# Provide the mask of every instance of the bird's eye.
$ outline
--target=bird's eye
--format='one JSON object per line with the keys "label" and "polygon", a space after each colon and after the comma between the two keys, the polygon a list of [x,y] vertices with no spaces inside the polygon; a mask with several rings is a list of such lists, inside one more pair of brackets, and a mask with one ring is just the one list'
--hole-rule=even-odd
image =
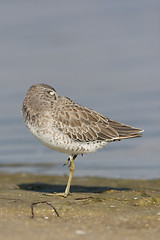
{"label": "bird's eye", "polygon": [[53,91],[50,91],[48,92],[52,97],[55,93]]}

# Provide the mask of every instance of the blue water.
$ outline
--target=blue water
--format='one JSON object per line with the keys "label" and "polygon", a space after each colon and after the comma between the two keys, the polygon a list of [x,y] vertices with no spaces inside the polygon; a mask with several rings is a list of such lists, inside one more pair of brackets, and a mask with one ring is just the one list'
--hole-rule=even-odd
{"label": "blue water", "polygon": [[48,149],[36,140],[28,131],[24,125],[21,110],[24,97],[30,85],[37,83],[47,83],[53,86],[59,95],[64,95],[83,105],[87,106],[115,120],[144,129],[144,135],[140,138],[111,143],[105,148],[95,153],[79,156],[75,161],[76,167],[75,176],[92,176],[135,179],[140,178],[151,179],[160,177],[160,46],[160,34],[159,27],[160,17],[159,13],[160,7],[160,2],[155,0],[118,1],[73,1],[31,1],[10,1],[0,2],[0,67],[1,71],[0,84],[0,172],[26,172],[40,174],[57,174],[61,175],[69,172],[68,168],[61,165],[68,159],[66,155]]}

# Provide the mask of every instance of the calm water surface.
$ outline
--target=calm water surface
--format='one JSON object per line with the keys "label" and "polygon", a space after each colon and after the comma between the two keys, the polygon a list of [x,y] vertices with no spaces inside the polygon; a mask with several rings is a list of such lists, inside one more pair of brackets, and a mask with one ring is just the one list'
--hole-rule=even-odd
{"label": "calm water surface", "polygon": [[93,109],[115,120],[141,128],[145,130],[143,137],[111,143],[105,148],[95,153],[77,157],[75,161],[76,167],[75,176],[97,176],[119,178],[138,178],[151,179],[160,177],[160,70],[159,66],[160,60],[160,46],[159,17],[160,2],[155,0],[149,1],[101,1],[39,1],[39,4],[30,0],[25,2],[13,1],[4,1],[0,3],[0,65],[1,71],[0,86],[0,172],[25,172],[41,174],[57,174],[61,175],[69,172],[68,168],[62,165],[67,160],[67,155],[50,150],[37,141],[29,132],[24,125],[21,110],[24,97],[30,85],[37,83],[48,83],[56,89],[59,95],[65,95],[77,102]]}

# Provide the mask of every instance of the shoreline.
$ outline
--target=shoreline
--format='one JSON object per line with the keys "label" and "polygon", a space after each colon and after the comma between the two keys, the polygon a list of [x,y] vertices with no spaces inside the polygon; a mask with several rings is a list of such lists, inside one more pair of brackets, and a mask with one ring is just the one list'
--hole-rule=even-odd
{"label": "shoreline", "polygon": [[[71,190],[72,194],[65,198],[53,195],[48,197],[46,194],[54,192],[62,192],[64,191],[68,176],[50,176],[23,173],[13,174],[1,173],[0,176],[0,239],[16,239],[16,240],[32,238],[32,240],[37,239],[78,239],[84,238],[85,239],[114,239],[119,240],[130,239],[155,239],[160,237],[160,179],[148,180],[109,179],[96,177],[74,177],[72,183]],[[44,203],[34,205],[34,218],[32,218],[31,211],[31,203],[42,202]],[[57,211],[60,217],[57,216],[54,210],[48,203],[52,205]]]}

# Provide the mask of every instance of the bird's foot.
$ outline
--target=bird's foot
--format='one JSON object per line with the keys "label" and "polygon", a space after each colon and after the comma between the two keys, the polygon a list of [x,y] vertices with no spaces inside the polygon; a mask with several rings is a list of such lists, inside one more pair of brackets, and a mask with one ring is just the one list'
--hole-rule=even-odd
{"label": "bird's foot", "polygon": [[[69,163],[68,167],[72,166],[71,165],[71,161],[75,160],[77,156],[78,155],[72,155],[74,156],[69,156],[69,157],[65,163],[62,165],[65,166]],[[82,155],[83,155],[83,154],[82,153]]]}
{"label": "bird's foot", "polygon": [[58,196],[66,198],[68,195],[71,195],[70,191],[69,193],[64,193],[66,192],[60,193],[54,192],[52,193],[48,193],[44,195],[49,196]]}
{"label": "bird's foot", "polygon": [[[69,162],[70,163],[70,159],[69,157],[67,160],[63,165],[64,166],[66,166]],[[70,164],[69,164],[69,166],[70,168]]]}

